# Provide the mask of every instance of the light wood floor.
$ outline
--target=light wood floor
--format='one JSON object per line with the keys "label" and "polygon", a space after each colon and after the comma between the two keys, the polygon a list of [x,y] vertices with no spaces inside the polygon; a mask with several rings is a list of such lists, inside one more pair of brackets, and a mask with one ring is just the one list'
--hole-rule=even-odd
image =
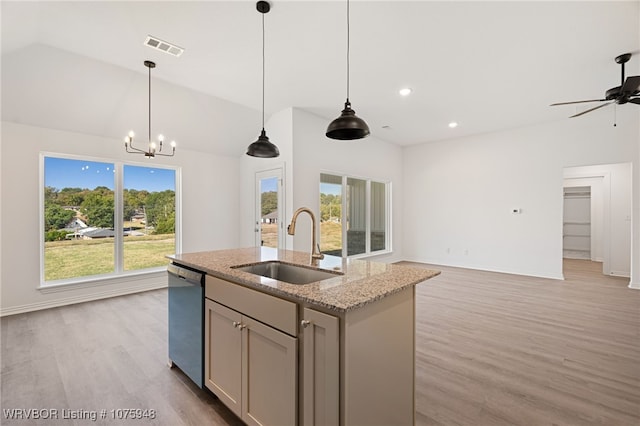
{"label": "light wood floor", "polygon": [[601,264],[582,260],[564,260],[565,281],[530,278],[512,275],[441,267],[441,275],[419,286],[417,293],[417,347],[416,360],[418,425],[620,425],[640,426],[640,291],[627,289],[628,279],[601,276]]}
{"label": "light wood floor", "polygon": [[[599,275],[596,264],[586,261],[565,261],[566,282],[442,267],[443,274],[418,286],[417,317],[416,395],[418,425],[621,425],[640,425],[640,291],[626,289],[626,280]],[[157,291],[1,318],[1,408],[47,408],[108,411],[107,420],[8,421],[3,412],[0,425],[92,425],[96,424],[221,425],[242,424],[220,402],[193,385],[178,369],[167,368],[167,290]],[[155,409],[158,417],[152,421],[110,421],[110,410],[120,408]]]}

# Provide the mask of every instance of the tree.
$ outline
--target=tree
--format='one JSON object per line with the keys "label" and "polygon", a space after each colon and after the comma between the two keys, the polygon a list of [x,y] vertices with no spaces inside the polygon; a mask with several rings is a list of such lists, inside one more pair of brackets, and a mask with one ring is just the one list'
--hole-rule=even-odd
{"label": "tree", "polygon": [[76,216],[75,212],[70,210],[66,210],[57,204],[50,203],[45,206],[44,218],[45,222],[45,230],[50,231],[57,230],[63,228]]}
{"label": "tree", "polygon": [[261,197],[261,212],[262,216],[263,216],[277,210],[278,206],[277,193],[276,191],[269,191],[265,192],[262,192]]}
{"label": "tree", "polygon": [[56,203],[57,201],[58,194],[59,192],[57,188],[49,186],[44,187],[44,199],[45,205],[52,203]]}
{"label": "tree", "polygon": [[145,207],[147,218],[147,225],[153,226],[154,228],[158,226],[161,221],[168,219],[171,214],[174,214],[175,219],[175,192],[172,190],[166,190],[161,192],[156,192],[150,193],[146,199],[147,203]]}
{"label": "tree", "polygon": [[61,189],[58,195],[58,204],[65,206],[80,206],[82,203],[86,194],[90,191],[86,189],[76,188],[67,188],[69,187]]}
{"label": "tree", "polygon": [[97,227],[108,228],[113,228],[114,224],[114,195],[112,191],[104,187],[98,187],[86,195],[81,205],[81,211],[86,218],[89,225]]}
{"label": "tree", "polygon": [[165,217],[159,219],[155,228],[154,233],[157,234],[171,234],[175,232],[175,211]]}
{"label": "tree", "polygon": [[320,193],[320,220],[323,221],[334,219],[334,218],[339,220],[341,217],[341,209],[342,205],[341,196],[337,195]]}

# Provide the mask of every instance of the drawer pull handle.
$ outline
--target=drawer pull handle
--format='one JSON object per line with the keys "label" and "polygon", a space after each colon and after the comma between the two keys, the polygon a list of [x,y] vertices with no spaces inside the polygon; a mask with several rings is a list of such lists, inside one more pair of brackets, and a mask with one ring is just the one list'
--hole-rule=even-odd
{"label": "drawer pull handle", "polygon": [[238,328],[241,330],[245,329],[247,326],[248,325],[243,324],[239,324]]}
{"label": "drawer pull handle", "polygon": [[310,324],[311,326],[311,321],[306,320],[302,320],[301,322],[301,326],[304,328],[307,328]]}
{"label": "drawer pull handle", "polygon": [[240,322],[234,321],[232,322],[234,323],[232,323],[234,327],[234,328],[238,328],[241,324]]}

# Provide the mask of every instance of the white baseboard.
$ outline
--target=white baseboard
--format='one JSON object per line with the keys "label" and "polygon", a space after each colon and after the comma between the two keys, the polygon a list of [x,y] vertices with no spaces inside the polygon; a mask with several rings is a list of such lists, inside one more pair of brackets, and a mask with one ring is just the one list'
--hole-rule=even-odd
{"label": "white baseboard", "polygon": [[615,277],[630,278],[630,273],[627,271],[614,271],[612,270],[609,275]]}
{"label": "white baseboard", "polygon": [[639,290],[640,290],[640,282],[630,282],[628,286],[628,288]]}
{"label": "white baseboard", "polygon": [[445,261],[441,259],[435,260],[429,260],[409,258],[404,258],[405,261],[420,263],[432,264],[436,270],[438,265],[458,268],[472,270],[501,273],[505,274],[525,276],[539,278],[558,280],[564,280],[564,277],[562,273],[558,274],[544,274],[513,270],[500,269],[480,267],[473,265],[463,265]]}
{"label": "white baseboard", "polygon": [[167,284],[166,280],[159,282],[156,279],[155,282],[148,282],[127,288],[123,288],[111,289],[98,292],[93,292],[88,294],[63,298],[58,298],[53,300],[16,306],[0,309],[0,317],[40,310],[63,306],[80,303],[114,297],[157,289],[166,288]]}

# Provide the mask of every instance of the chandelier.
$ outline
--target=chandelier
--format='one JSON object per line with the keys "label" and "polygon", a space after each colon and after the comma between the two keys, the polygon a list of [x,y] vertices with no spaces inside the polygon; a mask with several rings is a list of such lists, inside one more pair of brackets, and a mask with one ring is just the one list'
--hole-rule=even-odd
{"label": "chandelier", "polygon": [[133,146],[134,136],[136,135],[131,130],[125,138],[125,148],[127,153],[139,154],[143,154],[145,157],[152,158],[156,156],[165,156],[169,157],[174,156],[175,152],[176,142],[172,140],[170,144],[172,153],[168,154],[161,153],[163,146],[164,138],[163,134],[159,134],[157,143],[151,140],[151,69],[157,65],[152,61],[146,60],[143,64],[149,69],[148,78],[148,85],[149,89],[148,102],[148,108],[149,112],[148,119],[148,146],[146,150],[138,148]]}

